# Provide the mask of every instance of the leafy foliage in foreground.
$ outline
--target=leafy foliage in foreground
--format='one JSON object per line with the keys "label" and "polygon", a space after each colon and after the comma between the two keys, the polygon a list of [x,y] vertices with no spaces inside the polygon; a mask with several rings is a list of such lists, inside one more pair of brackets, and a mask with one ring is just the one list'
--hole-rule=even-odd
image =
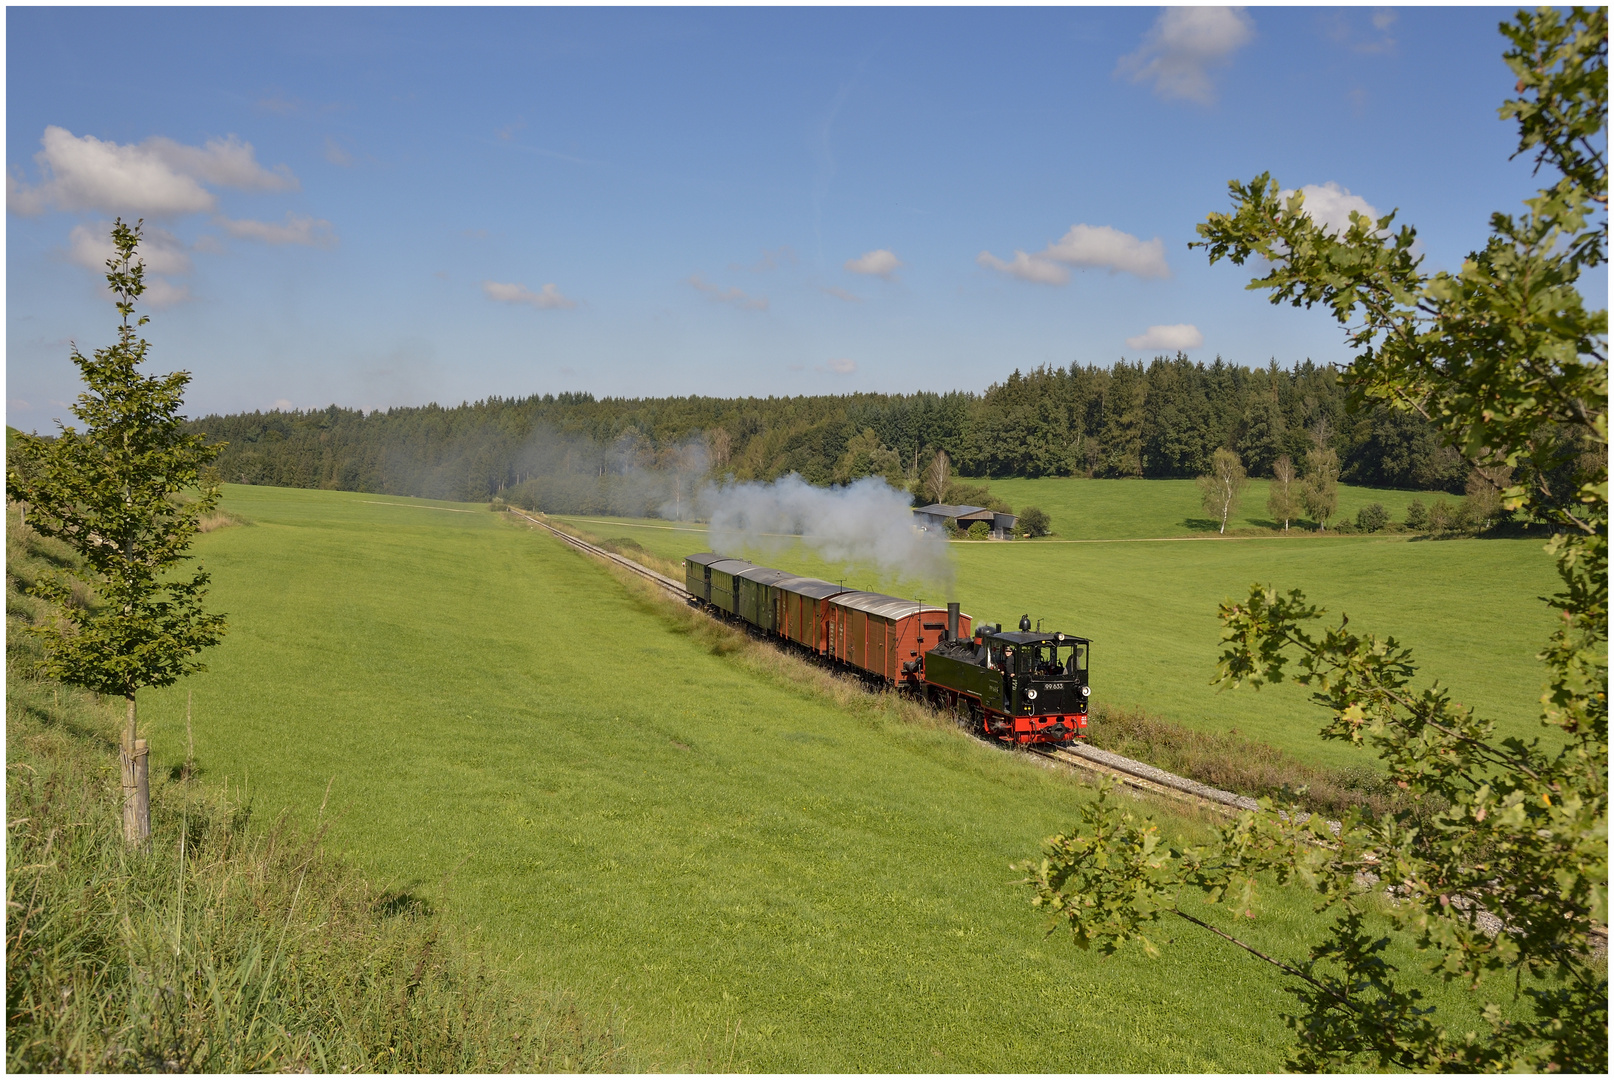
{"label": "leafy foliage in foreground", "polygon": [[[1147,928],[1172,914],[1243,947],[1295,979],[1296,1066],[1310,1070],[1355,1068],[1607,1071],[1607,976],[1596,946],[1606,944],[1607,832],[1607,311],[1586,312],[1575,284],[1583,271],[1606,261],[1606,177],[1607,12],[1542,9],[1503,27],[1521,96],[1501,111],[1520,120],[1520,153],[1532,151],[1561,178],[1529,202],[1525,217],[1493,216],[1493,237],[1456,275],[1422,276],[1412,252],[1414,231],[1353,214],[1350,229],[1336,236],[1307,217],[1299,194],[1285,196],[1265,177],[1232,186],[1238,207],[1200,226],[1212,259],[1267,259],[1272,272],[1251,284],[1297,305],[1327,304],[1361,351],[1346,378],[1354,401],[1416,412],[1433,422],[1498,489],[1501,503],[1551,523],[1562,591],[1549,599],[1563,621],[1538,658],[1548,668],[1541,721],[1564,735],[1553,751],[1536,740],[1496,739],[1495,728],[1436,684],[1417,691],[1411,650],[1340,624],[1318,633],[1309,627],[1324,614],[1300,593],[1254,585],[1246,602],[1223,604],[1222,684],[1282,682],[1290,663],[1331,717],[1322,735],[1376,749],[1398,787],[1446,807],[1436,814],[1352,812],[1334,834],[1319,815],[1245,813],[1208,848],[1171,848],[1156,829],[1105,799],[1087,809],[1077,832],[1055,837],[1027,880],[1038,904],[1070,927],[1078,944],[1113,951],[1133,941],[1155,953]],[[1246,911],[1262,875],[1309,886],[1335,921],[1304,962],[1267,957],[1181,908],[1187,894]],[[1389,923],[1428,956],[1427,969],[1482,1001],[1482,1023],[1464,1032],[1449,1027],[1386,958],[1389,940],[1368,923],[1373,892],[1389,884]],[[1514,988],[1510,1013],[1492,995],[1504,980]]]}
{"label": "leafy foliage in foreground", "polygon": [[44,610],[17,586],[42,574],[45,562],[74,567],[72,551],[20,524],[14,513],[8,524],[6,1060],[9,1071],[541,1071],[612,1068],[618,1052],[610,1033],[578,1013],[566,997],[526,995],[465,947],[443,918],[411,895],[379,893],[321,847],[319,833],[303,834],[278,821],[263,828],[250,823],[250,810],[192,783],[160,784],[154,791],[150,850],[131,849],[122,842],[116,757],[117,718],[85,690],[19,675],[36,644],[22,630]]}

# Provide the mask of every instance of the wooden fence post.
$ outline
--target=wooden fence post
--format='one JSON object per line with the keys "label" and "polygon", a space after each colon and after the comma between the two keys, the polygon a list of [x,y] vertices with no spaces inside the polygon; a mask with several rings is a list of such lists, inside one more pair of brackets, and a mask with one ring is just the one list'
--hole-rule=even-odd
{"label": "wooden fence post", "polygon": [[150,833],[149,778],[149,749],[146,740],[137,738],[134,742],[132,753],[126,750],[122,753],[124,801],[124,829],[126,842],[132,845],[145,843]]}

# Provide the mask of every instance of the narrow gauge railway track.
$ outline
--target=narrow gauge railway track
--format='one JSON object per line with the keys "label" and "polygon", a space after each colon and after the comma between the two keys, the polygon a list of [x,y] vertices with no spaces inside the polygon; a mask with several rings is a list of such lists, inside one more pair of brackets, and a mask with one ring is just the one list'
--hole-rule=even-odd
{"label": "narrow gauge railway track", "polygon": [[570,546],[627,570],[654,583],[680,599],[689,600],[691,596],[682,584],[630,559],[583,540],[514,508],[509,508],[508,512],[546,530]]}
{"label": "narrow gauge railway track", "polygon": [[[1210,787],[1120,755],[1087,746],[1077,745],[1049,749],[1031,748],[1032,752],[1059,765],[1094,776],[1114,780],[1134,790],[1207,807],[1226,815],[1259,808],[1254,799]],[[544,529],[572,547],[629,571],[653,583],[680,599],[688,600],[691,596],[682,584],[635,561],[585,541],[521,511],[512,508],[508,512]]]}

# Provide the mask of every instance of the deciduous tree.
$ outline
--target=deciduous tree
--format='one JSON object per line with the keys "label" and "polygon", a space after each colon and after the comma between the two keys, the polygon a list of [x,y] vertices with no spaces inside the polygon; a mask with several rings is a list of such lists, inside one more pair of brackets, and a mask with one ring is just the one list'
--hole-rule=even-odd
{"label": "deciduous tree", "polygon": [[[1423,821],[1403,809],[1378,818],[1358,809],[1334,828],[1297,810],[1246,812],[1205,849],[1178,849],[1107,796],[1085,810],[1082,828],[1051,840],[1046,858],[1029,869],[1035,902],[1071,928],[1077,942],[1112,952],[1134,941],[1155,952],[1148,930],[1163,919],[1181,920],[1241,947],[1286,974],[1300,1007],[1289,1019],[1299,1038],[1292,1064],[1303,1069],[1608,1071],[1606,943],[1607,843],[1607,310],[1586,310],[1576,282],[1606,260],[1607,9],[1541,9],[1502,26],[1519,95],[1500,111],[1519,123],[1519,149],[1557,177],[1517,217],[1495,214],[1490,240],[1453,274],[1422,274],[1411,229],[1355,216],[1343,236],[1321,227],[1268,177],[1232,185],[1236,208],[1199,226],[1213,261],[1263,259],[1270,270],[1251,285],[1300,306],[1325,305],[1348,330],[1357,354],[1345,377],[1357,408],[1379,404],[1426,415],[1474,465],[1529,465],[1503,495],[1504,504],[1551,523],[1561,590],[1550,599],[1559,627],[1537,657],[1547,669],[1541,716],[1551,740],[1497,739],[1494,726],[1435,684],[1417,690],[1411,650],[1347,624],[1314,630],[1323,613],[1300,594],[1255,584],[1242,602],[1224,604],[1219,682],[1229,686],[1283,681],[1291,665],[1329,717],[1322,736],[1377,750],[1394,782],[1425,807]],[[1189,893],[1248,913],[1258,881],[1267,877],[1311,887],[1334,922],[1303,956],[1267,957],[1216,924],[1212,908],[1183,906]],[[1428,970],[1473,997],[1476,1020],[1452,1020],[1430,1007],[1385,955],[1387,940],[1374,919],[1425,954]],[[1393,904],[1380,906],[1366,886],[1393,891]]]}
{"label": "deciduous tree", "polygon": [[1303,504],[1320,529],[1326,529],[1328,520],[1336,513],[1338,498],[1339,465],[1337,453],[1331,448],[1325,446],[1314,448],[1307,453],[1305,473],[1302,480],[1300,493]]}
{"label": "deciduous tree", "polygon": [[931,504],[941,502],[949,485],[950,475],[950,464],[948,456],[945,451],[939,450],[925,471],[924,486]]}
{"label": "deciduous tree", "polygon": [[1269,488],[1268,511],[1275,521],[1281,521],[1284,531],[1288,531],[1290,522],[1302,510],[1301,493],[1292,458],[1286,453],[1276,459],[1273,466],[1273,480]]}
{"label": "deciduous tree", "polygon": [[136,691],[145,686],[165,686],[203,667],[195,655],[221,638],[226,619],[202,609],[210,577],[199,566],[188,575],[179,570],[200,517],[215,508],[220,490],[204,473],[219,451],[198,434],[186,434],[181,410],[188,372],[146,377],[138,369],[147,359],[148,343],[136,333],[148,320],[131,318],[143,290],[143,265],[136,257],[141,223],[130,226],[118,220],[112,230],[115,257],[107,261],[107,278],[122,317],[117,342],[86,357],[74,346],[72,356],[86,387],[71,410],[85,428],[63,427],[53,440],[24,434],[16,442],[17,466],[7,466],[8,497],[29,504],[33,529],[65,541],[81,555],[97,602],[89,608],[71,606],[72,582],[59,578],[41,578],[32,591],[56,606],[56,618],[35,630],[45,641],[44,670],[49,676],[127,700],[123,739],[126,835],[132,842],[144,839],[150,824],[133,814],[133,758],[137,733]]}
{"label": "deciduous tree", "polygon": [[1200,487],[1204,509],[1219,520],[1219,533],[1225,533],[1228,518],[1235,513],[1242,493],[1248,482],[1245,470],[1237,454],[1227,448],[1218,448],[1212,456],[1210,473],[1197,478],[1196,484]]}

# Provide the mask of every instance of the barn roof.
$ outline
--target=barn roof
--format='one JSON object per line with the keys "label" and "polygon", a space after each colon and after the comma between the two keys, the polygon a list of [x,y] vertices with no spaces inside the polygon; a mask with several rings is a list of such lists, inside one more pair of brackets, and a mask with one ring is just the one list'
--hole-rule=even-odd
{"label": "barn roof", "polygon": [[938,503],[919,508],[915,512],[929,515],[954,519],[966,519],[978,517],[982,520],[990,520],[995,512],[983,507],[967,505],[955,505]]}

